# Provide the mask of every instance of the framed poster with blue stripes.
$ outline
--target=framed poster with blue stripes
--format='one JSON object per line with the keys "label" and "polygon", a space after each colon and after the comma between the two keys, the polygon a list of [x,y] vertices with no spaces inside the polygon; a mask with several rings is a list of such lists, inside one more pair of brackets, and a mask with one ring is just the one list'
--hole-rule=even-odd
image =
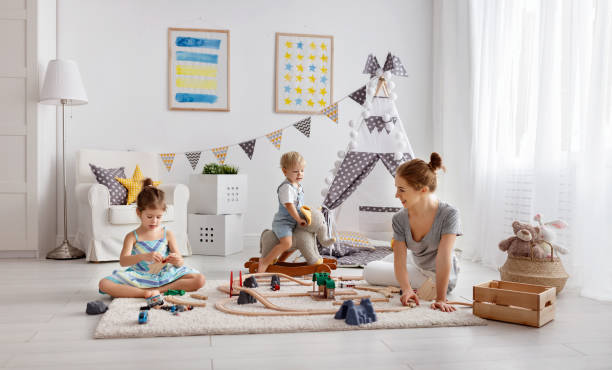
{"label": "framed poster with blue stripes", "polygon": [[168,42],[169,110],[178,110],[230,111],[230,107],[229,80],[230,82],[229,61],[230,35],[228,30],[195,29],[187,28],[168,28]]}

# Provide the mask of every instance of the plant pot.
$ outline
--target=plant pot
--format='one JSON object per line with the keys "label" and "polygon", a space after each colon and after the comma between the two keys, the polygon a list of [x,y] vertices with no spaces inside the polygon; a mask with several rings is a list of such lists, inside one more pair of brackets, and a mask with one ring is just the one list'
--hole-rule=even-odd
{"label": "plant pot", "polygon": [[245,213],[247,208],[247,195],[248,191],[247,180],[247,176],[242,174],[221,175],[199,174],[195,174],[190,176],[189,186],[190,190],[189,213],[208,214],[236,214]]}

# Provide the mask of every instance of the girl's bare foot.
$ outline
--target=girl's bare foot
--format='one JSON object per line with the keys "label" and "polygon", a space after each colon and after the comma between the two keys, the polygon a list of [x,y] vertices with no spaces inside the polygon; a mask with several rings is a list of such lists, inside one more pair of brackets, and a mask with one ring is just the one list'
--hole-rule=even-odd
{"label": "girl's bare foot", "polygon": [[145,290],[144,294],[144,298],[146,299],[160,294],[160,291],[156,289],[153,289],[149,290]]}

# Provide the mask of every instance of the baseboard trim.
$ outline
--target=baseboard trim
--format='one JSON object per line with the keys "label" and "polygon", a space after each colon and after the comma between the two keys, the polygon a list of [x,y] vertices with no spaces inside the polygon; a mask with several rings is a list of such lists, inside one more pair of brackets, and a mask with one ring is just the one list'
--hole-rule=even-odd
{"label": "baseboard trim", "polygon": [[38,256],[39,252],[34,250],[22,251],[17,250],[15,251],[0,251],[0,259],[16,259],[25,258],[32,259],[30,258],[38,259]]}

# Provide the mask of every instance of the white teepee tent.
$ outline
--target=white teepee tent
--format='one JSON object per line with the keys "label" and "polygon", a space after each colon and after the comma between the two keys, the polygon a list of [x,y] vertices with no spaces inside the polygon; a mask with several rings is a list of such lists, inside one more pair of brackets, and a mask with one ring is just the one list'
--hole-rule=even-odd
{"label": "white teepee tent", "polygon": [[372,76],[370,82],[349,96],[363,107],[362,118],[357,122],[348,122],[353,129],[350,133],[351,138],[347,151],[339,153],[340,160],[336,162],[337,166],[332,172],[333,176],[325,180],[330,187],[323,190],[324,201],[322,207],[331,235],[338,231],[355,231],[374,239],[391,239],[391,218],[401,205],[395,198],[394,178],[397,167],[405,161],[415,157],[394,102],[397,97],[395,93],[389,93],[395,84],[390,80],[392,76],[408,76],[398,57],[389,53],[382,69],[374,56],[369,54],[364,71]]}

